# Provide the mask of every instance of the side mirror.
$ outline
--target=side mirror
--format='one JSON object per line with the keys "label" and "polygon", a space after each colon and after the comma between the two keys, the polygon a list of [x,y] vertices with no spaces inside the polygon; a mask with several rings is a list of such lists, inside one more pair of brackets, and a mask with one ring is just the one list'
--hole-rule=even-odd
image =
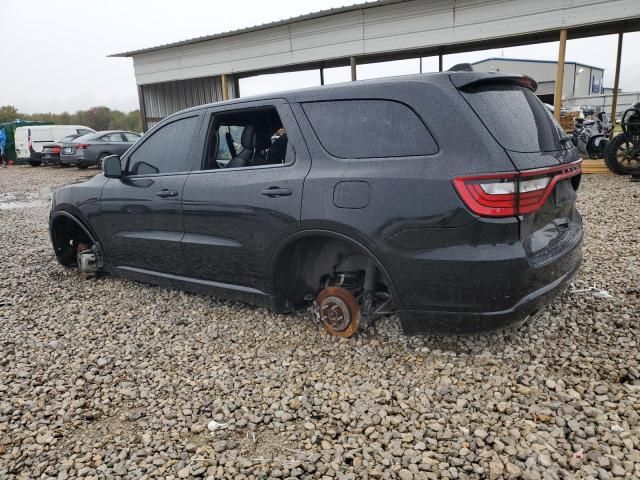
{"label": "side mirror", "polygon": [[105,177],[110,178],[122,178],[122,169],[119,155],[111,155],[104,158],[102,166]]}

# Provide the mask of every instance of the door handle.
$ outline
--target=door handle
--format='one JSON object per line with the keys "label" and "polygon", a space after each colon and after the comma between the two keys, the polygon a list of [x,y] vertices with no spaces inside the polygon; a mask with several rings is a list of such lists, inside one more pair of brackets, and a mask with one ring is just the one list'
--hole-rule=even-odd
{"label": "door handle", "polygon": [[261,192],[262,194],[271,198],[274,198],[282,196],[289,196],[292,194],[292,190],[288,188],[271,187],[267,189],[266,189]]}
{"label": "door handle", "polygon": [[164,198],[174,197],[178,195],[178,192],[173,190],[164,189],[156,193],[157,196]]}

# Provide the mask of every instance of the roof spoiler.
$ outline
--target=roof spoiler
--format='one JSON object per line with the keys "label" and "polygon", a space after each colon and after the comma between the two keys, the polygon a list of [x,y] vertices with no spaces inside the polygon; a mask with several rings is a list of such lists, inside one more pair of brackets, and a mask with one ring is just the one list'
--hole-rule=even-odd
{"label": "roof spoiler", "polygon": [[470,63],[459,63],[447,70],[450,72],[463,71],[470,72],[475,71]]}
{"label": "roof spoiler", "polygon": [[524,87],[529,89],[534,92],[537,90],[537,82],[529,76],[517,74],[500,74],[475,72],[473,73],[460,73],[456,75],[452,75],[451,79],[456,88],[461,89],[483,86],[494,85],[508,85]]}

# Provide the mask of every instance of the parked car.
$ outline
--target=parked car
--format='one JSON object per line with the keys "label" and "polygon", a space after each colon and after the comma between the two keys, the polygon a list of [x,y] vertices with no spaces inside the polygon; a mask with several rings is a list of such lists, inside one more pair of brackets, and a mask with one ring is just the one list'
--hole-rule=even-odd
{"label": "parked car", "polygon": [[106,157],[113,154],[119,155],[123,153],[141,138],[140,134],[127,131],[112,130],[108,131],[100,131],[79,137],[69,142],[64,143],[60,155],[60,163],[66,165],[75,165],[81,169],[85,169],[92,165],[96,165],[101,168],[102,160]]}
{"label": "parked car", "polygon": [[56,142],[70,135],[82,135],[94,132],[94,130],[88,127],[79,125],[34,125],[15,128],[15,145],[17,160],[28,161],[33,167],[41,165],[42,161],[42,152],[43,146]]}
{"label": "parked car", "polygon": [[42,165],[60,165],[60,154],[63,144],[70,142],[85,134],[74,134],[66,137],[57,142],[43,145],[41,155]]}
{"label": "parked car", "polygon": [[575,202],[581,173],[579,154],[535,94],[536,82],[524,76],[473,72],[448,72],[334,85],[203,106],[174,114],[157,125],[120,158],[115,155],[104,159],[104,175],[56,190],[50,217],[50,234],[57,259],[64,265],[76,265],[86,274],[105,272],[140,281],[244,300],[281,311],[310,308],[325,330],[346,337],[379,316],[396,311],[407,334],[427,330],[464,331],[483,330],[521,322],[544,305],[573,277],[581,262],[582,224]]}

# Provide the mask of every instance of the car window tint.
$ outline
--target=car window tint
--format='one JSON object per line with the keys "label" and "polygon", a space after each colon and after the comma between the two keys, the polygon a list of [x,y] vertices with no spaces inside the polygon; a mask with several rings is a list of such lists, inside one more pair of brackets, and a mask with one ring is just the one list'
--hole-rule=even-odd
{"label": "car window tint", "polygon": [[320,142],[326,151],[335,157],[344,158],[393,157],[430,155],[438,152],[438,146],[417,114],[407,106],[396,101],[363,99],[304,103],[303,108]]}
{"label": "car window tint", "polygon": [[131,142],[135,142],[140,139],[140,136],[132,133],[127,133],[129,132],[123,134],[125,135],[126,141]]}
{"label": "car window tint", "polygon": [[120,133],[114,133],[107,135],[108,141],[113,142],[121,142],[123,141],[122,136]]}
{"label": "car window tint", "polygon": [[129,161],[129,174],[140,175],[189,171],[191,167],[188,155],[192,138],[197,124],[198,116],[177,120],[163,126],[155,132],[138,148],[131,155]]}
{"label": "car window tint", "polygon": [[520,152],[556,151],[562,149],[561,139],[564,134],[550,112],[531,90],[527,88],[503,85],[491,85],[464,89],[463,94],[473,109],[478,115],[494,137],[505,149]]}
{"label": "car window tint", "polygon": [[80,135],[89,134],[89,133],[93,133],[93,131],[88,129],[77,129],[77,133]]}
{"label": "car window tint", "polygon": [[76,137],[73,141],[75,142],[79,142],[84,141],[94,140],[97,138],[98,138],[94,132]]}

